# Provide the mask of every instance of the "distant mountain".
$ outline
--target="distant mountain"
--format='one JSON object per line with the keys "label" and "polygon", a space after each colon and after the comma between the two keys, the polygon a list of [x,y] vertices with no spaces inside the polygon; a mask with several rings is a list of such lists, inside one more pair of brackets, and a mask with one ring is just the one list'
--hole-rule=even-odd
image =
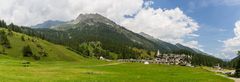
{"label": "distant mountain", "polygon": [[32,26],[30,27],[35,28],[51,28],[53,26],[59,25],[64,23],[66,22],[55,20],[50,20],[43,22],[43,23]]}

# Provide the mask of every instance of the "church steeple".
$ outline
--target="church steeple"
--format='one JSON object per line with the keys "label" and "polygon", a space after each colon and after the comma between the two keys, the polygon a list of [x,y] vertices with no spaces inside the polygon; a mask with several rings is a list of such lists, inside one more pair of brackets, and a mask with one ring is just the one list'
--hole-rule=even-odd
{"label": "church steeple", "polygon": [[160,53],[158,49],[156,56],[160,56]]}

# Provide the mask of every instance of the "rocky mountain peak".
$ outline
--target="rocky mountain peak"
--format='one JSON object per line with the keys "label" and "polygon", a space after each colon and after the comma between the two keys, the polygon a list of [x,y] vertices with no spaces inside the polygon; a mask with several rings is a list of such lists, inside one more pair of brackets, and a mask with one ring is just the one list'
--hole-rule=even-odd
{"label": "rocky mountain peak", "polygon": [[72,22],[75,24],[83,22],[93,22],[91,23],[95,22],[99,22],[107,24],[116,24],[114,22],[107,18],[101,15],[96,13],[97,14],[81,14]]}

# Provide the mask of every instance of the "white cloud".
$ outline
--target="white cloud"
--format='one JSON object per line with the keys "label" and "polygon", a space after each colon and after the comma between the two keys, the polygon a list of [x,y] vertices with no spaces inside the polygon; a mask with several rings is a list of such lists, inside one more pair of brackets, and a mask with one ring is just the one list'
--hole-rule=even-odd
{"label": "white cloud", "polygon": [[[81,13],[98,13],[103,15],[121,25],[126,27],[131,30],[135,32],[144,32],[162,40],[167,41],[173,43],[181,43],[188,46],[199,49],[201,47],[196,40],[189,40],[187,41],[183,38],[192,37],[198,37],[199,35],[193,33],[199,29],[198,23],[191,18],[184,14],[182,10],[178,8],[172,9],[160,9],[162,8],[155,9],[150,6],[155,2],[151,1],[144,2],[144,0],[0,0],[0,17],[4,19],[8,22],[13,22],[19,25],[34,25],[43,22],[47,20],[70,20],[74,19]],[[131,16],[134,18],[125,18],[126,14],[127,16]]]}
{"label": "white cloud", "polygon": [[138,32],[144,32],[162,40],[173,43],[180,43],[188,46],[191,47],[199,49],[200,47],[200,46],[197,41],[189,41],[189,42],[184,40],[185,37],[198,37],[198,35],[193,33],[198,30],[199,27],[197,22],[196,22],[192,19],[183,13],[179,8],[164,10],[160,8],[156,9],[151,8],[147,7],[149,8],[144,8],[139,11],[136,15],[136,16],[132,18],[128,18],[124,21],[121,24],[133,31]]}
{"label": "white cloud", "polygon": [[118,22],[124,19],[124,15],[132,15],[142,8],[143,2],[143,0],[130,0],[132,1],[126,0],[20,0],[0,0],[0,18],[5,19],[9,24],[9,22],[13,22],[19,25],[34,25],[50,19],[55,20],[71,20],[75,18],[81,13],[99,13],[115,21],[116,22]]}
{"label": "white cloud", "polygon": [[222,42],[224,42],[224,49],[222,51],[230,55],[232,55],[236,54],[237,51],[240,50],[240,21],[237,21],[235,24],[234,32],[235,36],[235,37],[228,39]]}
{"label": "white cloud", "polygon": [[143,0],[130,0],[132,1],[126,0],[70,0],[70,3],[72,11],[73,12],[75,13],[75,16],[78,16],[79,13],[99,13],[105,16],[118,23],[124,20],[126,18],[123,16],[127,15],[131,16],[133,15],[141,9],[143,5]]}

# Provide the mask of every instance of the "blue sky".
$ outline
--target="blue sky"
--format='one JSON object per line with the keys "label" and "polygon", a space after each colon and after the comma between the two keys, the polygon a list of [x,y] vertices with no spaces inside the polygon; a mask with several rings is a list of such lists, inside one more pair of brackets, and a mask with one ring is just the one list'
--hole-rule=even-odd
{"label": "blue sky", "polygon": [[[219,0],[213,1],[215,0],[209,0],[210,2],[203,0],[153,0],[155,4],[151,5],[155,8],[163,8],[170,9],[178,7],[187,15],[193,19],[199,24],[200,28],[196,32],[199,36],[200,37],[196,38],[199,43],[199,44],[203,46],[204,51],[217,55],[221,54],[221,50],[223,49],[224,43],[221,41],[234,37],[234,33],[233,30],[235,27],[234,25],[236,21],[240,19],[240,9],[239,11],[240,6],[239,4],[223,3],[219,4],[218,1]],[[231,55],[230,59],[232,57]]]}

